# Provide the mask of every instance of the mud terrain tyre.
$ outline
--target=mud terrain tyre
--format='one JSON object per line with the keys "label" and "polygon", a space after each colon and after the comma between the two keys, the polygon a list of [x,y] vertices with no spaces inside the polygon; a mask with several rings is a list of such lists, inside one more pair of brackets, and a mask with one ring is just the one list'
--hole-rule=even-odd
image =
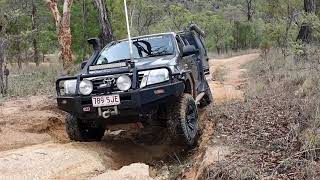
{"label": "mud terrain tyre", "polygon": [[171,137],[174,142],[180,145],[186,146],[191,148],[195,146],[199,137],[199,133],[198,114],[197,106],[193,97],[189,94],[183,94],[179,99],[170,109],[170,118],[168,122],[168,126]]}
{"label": "mud terrain tyre", "polygon": [[68,135],[70,140],[84,142],[101,141],[102,137],[103,137],[105,132],[105,128],[101,127],[91,127],[82,123],[81,122],[78,118],[72,115],[67,115],[65,122],[66,127],[66,131]]}

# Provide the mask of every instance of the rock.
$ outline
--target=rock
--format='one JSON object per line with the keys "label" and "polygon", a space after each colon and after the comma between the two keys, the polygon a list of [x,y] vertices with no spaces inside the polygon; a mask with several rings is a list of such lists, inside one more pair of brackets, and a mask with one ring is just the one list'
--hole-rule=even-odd
{"label": "rock", "polygon": [[91,179],[92,180],[150,180],[152,179],[149,174],[149,166],[145,164],[139,163],[135,163],[128,166],[125,166],[118,170],[109,170],[106,172],[98,176]]}
{"label": "rock", "polygon": [[169,169],[167,165],[164,165],[158,172],[157,177],[156,175],[155,180],[165,180],[170,179],[170,173]]}
{"label": "rock", "polygon": [[0,180],[5,179],[65,179],[78,177],[82,175],[90,174],[105,171],[105,167],[101,159],[97,153],[89,151],[74,148],[71,144],[67,145],[51,144],[42,144],[40,145],[32,146],[25,148],[15,150],[5,151],[0,153]]}

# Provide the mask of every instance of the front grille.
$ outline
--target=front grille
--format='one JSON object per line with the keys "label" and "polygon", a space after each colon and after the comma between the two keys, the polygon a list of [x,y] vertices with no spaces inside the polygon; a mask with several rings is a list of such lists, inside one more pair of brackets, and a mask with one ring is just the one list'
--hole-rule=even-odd
{"label": "front grille", "polygon": [[[117,92],[121,91],[117,88],[116,83],[116,81],[119,76],[107,76],[103,77],[99,77],[91,80],[93,84],[93,90],[92,94],[97,95],[107,93]],[[104,79],[109,77],[111,77],[115,78],[115,82],[111,85],[111,87],[104,89],[99,89],[99,86],[103,84],[104,84]]]}
{"label": "front grille", "polygon": [[[100,92],[102,91],[98,89],[99,86],[103,84],[104,84],[103,80],[94,80],[96,81],[92,81],[93,85],[93,90],[92,94],[96,94],[95,95],[106,93],[104,92]],[[110,88],[109,92],[110,90],[110,94],[112,92],[119,91],[119,90],[116,85],[117,84],[112,84],[114,85]]]}
{"label": "front grille", "polygon": [[[103,94],[108,93],[113,93],[120,92],[122,91],[118,89],[116,83],[117,78],[122,75],[120,74],[118,75],[113,75],[105,76],[90,78],[87,80],[91,80],[93,84],[93,90],[92,94],[95,95]],[[115,78],[115,81],[113,85],[109,88],[107,88],[102,91],[98,87],[103,84],[104,84],[104,80],[107,78]],[[143,74],[139,74],[138,78],[139,86],[143,78]],[[127,74],[131,79],[132,81],[132,74]]]}

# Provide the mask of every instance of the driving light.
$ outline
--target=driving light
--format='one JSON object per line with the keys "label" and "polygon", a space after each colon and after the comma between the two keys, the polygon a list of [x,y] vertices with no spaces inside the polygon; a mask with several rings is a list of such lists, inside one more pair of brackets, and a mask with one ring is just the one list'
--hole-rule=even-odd
{"label": "driving light", "polygon": [[169,80],[169,71],[166,69],[155,69],[157,70],[146,71],[139,73],[144,75],[140,85],[141,88],[145,87],[145,86],[159,83],[164,82]]}
{"label": "driving light", "polygon": [[119,90],[120,89],[122,91],[126,91],[130,89],[132,84],[132,82],[130,78],[130,77],[127,76],[127,75],[123,75],[118,78],[116,83]]}
{"label": "driving light", "polygon": [[91,81],[85,79],[81,81],[79,85],[79,90],[82,95],[90,95],[92,93],[93,89],[93,85]]}
{"label": "driving light", "polygon": [[77,80],[68,80],[64,82],[64,93],[67,95],[74,95],[76,92],[76,86]]}

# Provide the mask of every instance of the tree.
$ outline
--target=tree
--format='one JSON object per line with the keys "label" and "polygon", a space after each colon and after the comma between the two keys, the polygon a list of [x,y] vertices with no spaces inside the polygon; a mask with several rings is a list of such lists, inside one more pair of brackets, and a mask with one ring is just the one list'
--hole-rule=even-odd
{"label": "tree", "polygon": [[109,20],[109,15],[108,10],[105,4],[105,1],[103,0],[94,0],[96,6],[99,12],[99,23],[101,31],[100,36],[100,40],[101,44],[103,47],[113,40],[113,36],[112,31],[111,24]]}
{"label": "tree", "polygon": [[[4,69],[3,67],[4,63],[5,49],[5,40],[4,38],[0,36],[0,93],[3,94],[5,90],[4,81],[4,73],[3,75]],[[0,30],[2,26],[0,24]]]}
{"label": "tree", "polygon": [[58,3],[57,0],[45,0],[47,3],[54,18],[55,22],[58,39],[61,51],[61,57],[63,61],[63,66],[65,70],[68,70],[74,63],[73,59],[72,58],[72,51],[71,47],[72,43],[72,38],[70,26],[71,9],[73,1],[74,0],[64,0],[62,15],[59,11],[58,7]]}
{"label": "tree", "polygon": [[182,30],[189,22],[190,24],[191,16],[191,12],[183,7],[183,6],[179,4],[174,4],[176,5],[171,5],[169,8],[169,15],[172,20],[172,22],[177,30]]}
{"label": "tree", "polygon": [[[305,43],[309,43],[311,42],[312,30],[311,22],[304,22],[301,26],[297,39],[298,40],[300,40]],[[316,0],[304,0],[304,9],[307,15],[315,15],[316,11]]]}
{"label": "tree", "polygon": [[[86,41],[88,37],[87,36],[88,17],[88,12],[86,0],[82,0],[82,14],[83,16],[82,20],[83,24],[82,28],[83,32],[83,43],[86,44]],[[86,58],[87,52],[87,47],[85,46],[83,46],[82,59],[83,57],[82,61],[83,60]]]}
{"label": "tree", "polygon": [[254,11],[254,0],[246,0],[246,10],[247,20],[251,22],[253,17]]}
{"label": "tree", "polygon": [[133,29],[137,31],[137,35],[142,35],[150,33],[150,28],[151,26],[156,24],[157,23],[163,18],[161,12],[162,10],[158,7],[161,5],[155,5],[149,2],[142,0],[137,0],[130,6],[132,6],[131,11],[131,26],[133,26]]}
{"label": "tree", "polygon": [[316,13],[319,18],[320,16],[320,7],[319,9],[320,5],[320,1],[317,1],[316,4]]}
{"label": "tree", "polygon": [[[6,22],[5,21],[4,15],[5,14],[1,13],[2,8],[0,6],[0,94],[3,94],[4,90],[4,81],[3,67],[4,63],[5,49],[5,41],[4,34]],[[0,4],[1,6],[1,2]]]}
{"label": "tree", "polygon": [[207,42],[211,42],[206,46],[211,50],[216,50],[218,54],[222,53],[223,51],[227,52],[228,50],[228,46],[230,43],[232,39],[231,24],[227,22],[223,19],[223,17],[216,15],[212,13],[202,13],[202,14],[198,16],[194,19],[206,33],[211,35],[207,37],[206,36]]}
{"label": "tree", "polygon": [[32,40],[34,56],[34,61],[36,64],[36,66],[39,66],[39,53],[38,49],[37,34],[37,23],[36,18],[37,8],[35,0],[32,0],[32,11],[31,15],[32,23]]}

